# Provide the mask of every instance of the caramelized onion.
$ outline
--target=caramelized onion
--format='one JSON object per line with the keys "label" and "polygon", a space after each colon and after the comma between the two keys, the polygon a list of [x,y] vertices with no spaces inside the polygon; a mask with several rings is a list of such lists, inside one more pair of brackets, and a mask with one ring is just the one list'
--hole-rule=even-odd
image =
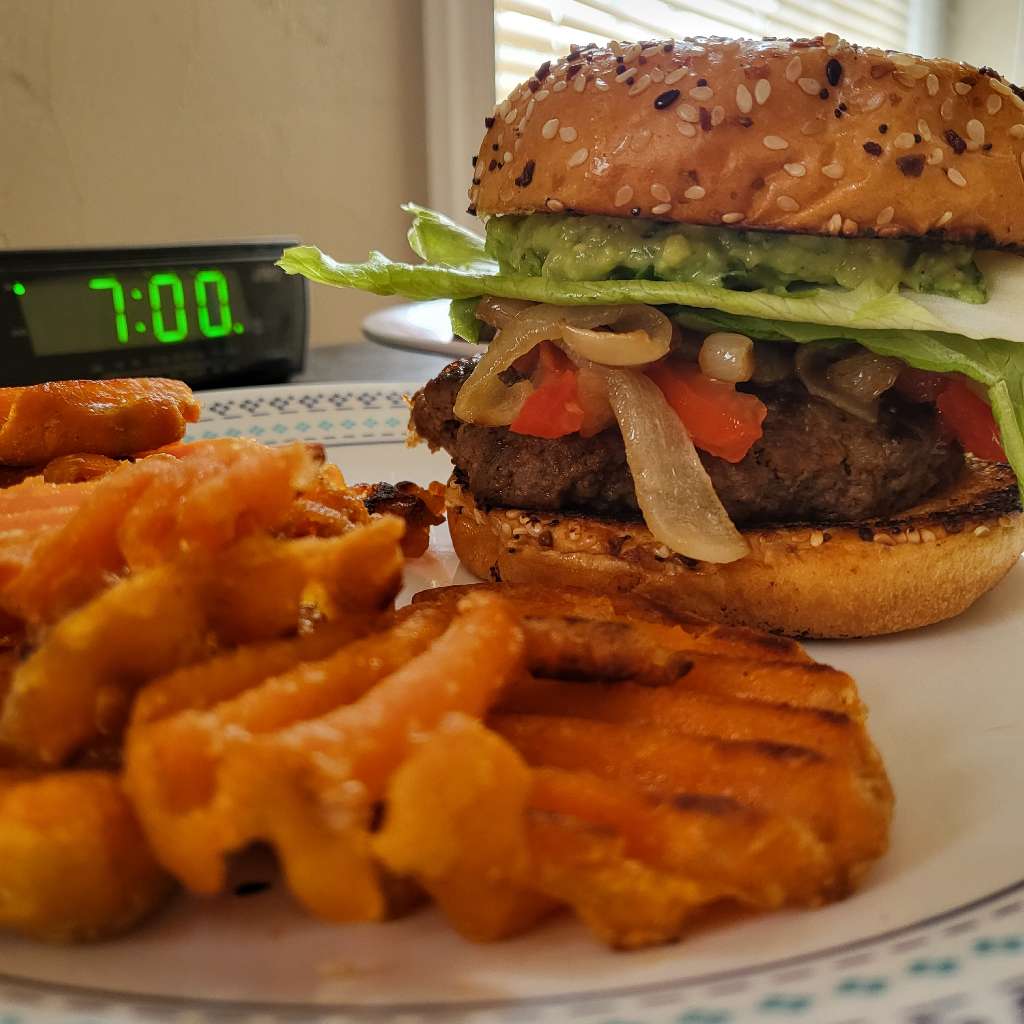
{"label": "caramelized onion", "polygon": [[627,459],[634,481],[638,503],[650,532],[671,550],[691,558],[714,563],[732,562],[749,553],[748,545],[729,518],[696,451],[688,432],[659,389],[648,377],[635,370],[605,370],[609,399],[624,440]]}
{"label": "caramelized onion", "polygon": [[490,296],[486,296],[480,300],[476,310],[476,318],[496,329],[501,329],[529,308],[536,304],[528,301]]}
{"label": "caramelized onion", "polygon": [[729,383],[745,382],[751,379],[754,369],[753,342],[751,338],[741,334],[722,332],[715,332],[705,338],[700,350],[698,361],[701,371],[705,376]]}
{"label": "caramelized onion", "polygon": [[500,374],[543,340],[561,341],[561,327],[566,323],[587,328],[597,327],[614,320],[617,307],[598,306],[568,307],[538,304],[531,306],[506,322],[491,342],[476,368],[460,389],[454,407],[455,415],[465,422],[494,426],[507,426],[515,417],[532,388],[529,382],[521,381],[509,387],[501,381]]}
{"label": "caramelized onion", "polygon": [[868,422],[877,422],[880,396],[893,385],[902,367],[899,360],[862,351],[849,355],[849,347],[832,343],[809,343],[798,346],[795,361],[797,375],[810,393],[827,401],[851,415]]}
{"label": "caramelized onion", "polygon": [[614,326],[615,331],[597,331],[567,323],[562,326],[562,339],[579,357],[608,366],[637,366],[657,361],[668,353],[672,336],[672,325],[668,317],[653,307],[644,305],[616,307],[614,316],[604,326]]}

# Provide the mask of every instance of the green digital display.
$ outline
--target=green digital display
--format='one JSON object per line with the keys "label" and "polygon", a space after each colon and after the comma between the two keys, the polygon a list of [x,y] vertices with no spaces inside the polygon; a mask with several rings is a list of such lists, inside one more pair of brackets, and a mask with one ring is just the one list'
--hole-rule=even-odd
{"label": "green digital display", "polygon": [[74,354],[222,339],[245,332],[248,313],[238,271],[229,267],[194,267],[46,275],[12,282],[9,290],[17,297],[33,351],[38,356]]}

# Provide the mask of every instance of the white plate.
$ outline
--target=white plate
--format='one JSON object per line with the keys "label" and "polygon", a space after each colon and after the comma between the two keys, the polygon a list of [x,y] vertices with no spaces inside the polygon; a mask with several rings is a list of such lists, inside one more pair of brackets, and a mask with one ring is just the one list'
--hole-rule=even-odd
{"label": "white plate", "polygon": [[390,306],[375,312],[366,317],[362,324],[362,330],[368,340],[394,348],[443,354],[451,359],[478,354],[481,348],[453,336],[449,318],[449,300],[435,300]]}
{"label": "white plate", "polygon": [[[461,941],[432,910],[386,925],[327,926],[298,914],[268,863],[252,858],[237,867],[236,880],[275,880],[268,891],[247,898],[181,899],[147,927],[121,940],[91,947],[60,949],[0,938],[0,1024],[97,1024],[102,1021],[236,1022],[379,1021],[579,1022],[583,1024],[740,1024],[790,1020],[826,1024],[891,1021],[952,1024],[1024,1021],[1024,832],[1020,810],[1024,781],[1024,695],[1018,657],[1024,574],[1020,569],[960,620],[907,635],[869,641],[809,645],[814,656],[852,672],[872,712],[871,731],[885,758],[898,796],[892,848],[856,896],[821,910],[761,916],[693,935],[678,945],[629,954],[607,952],[570,920],[558,920],[521,939],[480,947]],[[450,466],[445,456],[403,446],[407,412],[401,396],[417,386],[411,384],[295,386],[212,393],[204,396],[205,417],[190,436],[249,435],[272,441],[307,438],[323,442],[351,480],[445,479]],[[437,529],[434,552],[409,569],[409,591],[462,578],[444,529]]]}

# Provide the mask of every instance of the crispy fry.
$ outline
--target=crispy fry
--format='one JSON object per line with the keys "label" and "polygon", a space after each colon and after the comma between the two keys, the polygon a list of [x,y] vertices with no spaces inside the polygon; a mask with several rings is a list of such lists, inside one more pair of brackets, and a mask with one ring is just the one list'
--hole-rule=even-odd
{"label": "crispy fry", "polygon": [[133,694],[147,681],[212,654],[218,646],[272,639],[296,631],[304,605],[315,605],[328,620],[349,612],[379,611],[389,604],[400,585],[402,559],[399,546],[402,525],[395,520],[384,520],[338,538],[283,541],[254,536],[216,555],[168,563],[123,580],[56,625],[33,655],[18,667],[0,717],[0,742],[32,764],[57,765],[96,737],[119,734]]}
{"label": "crispy fry", "polygon": [[0,389],[0,464],[30,466],[48,462],[58,456],[79,453],[94,453],[113,457],[126,456],[181,439],[187,423],[198,421],[200,407],[187,386],[181,382],[154,378],[99,381],[66,381],[26,387]]}
{"label": "crispy fry", "polygon": [[24,773],[0,772],[0,926],[36,938],[61,942],[89,940],[115,935],[128,929],[158,908],[171,891],[172,883],[149,852],[130,807],[113,773],[82,771],[35,776]]}
{"label": "crispy fry", "polygon": [[42,468],[42,475],[45,482],[59,484],[80,483],[99,478],[108,474],[119,467],[121,463],[105,455],[93,454],[70,454],[54,458]]}
{"label": "crispy fry", "polygon": [[315,465],[302,444],[273,449],[249,441],[231,440],[193,444],[188,457],[153,456],[121,467],[89,486],[94,488],[64,525],[39,541],[25,567],[0,595],[5,608],[31,623],[52,623],[105,588],[117,575],[158,565],[181,552],[218,551],[240,538],[273,527],[287,516],[297,488],[312,480]]}
{"label": "crispy fry", "polygon": [[559,717],[499,714],[491,717],[490,726],[507,739],[531,765],[587,772],[621,783],[660,801],[668,801],[685,794],[728,799],[755,810],[806,821],[829,847],[838,871],[844,872],[837,888],[845,889],[886,848],[892,796],[885,776],[862,775],[808,748],[762,741],[731,741],[670,733],[659,728]]}
{"label": "crispy fry", "polygon": [[[223,855],[261,838],[276,847],[293,893],[311,912],[333,920],[378,919],[385,910],[371,854],[369,825],[374,802],[382,796],[391,775],[419,739],[434,730],[451,710],[480,716],[520,664],[522,636],[500,599],[484,596],[471,601],[437,640],[444,616],[434,609],[415,609],[401,617],[391,631],[348,646],[324,662],[301,666],[206,712],[186,712],[130,730],[125,780],[158,858],[193,891],[216,892],[224,883]],[[401,527],[388,517],[368,529]]]}
{"label": "crispy fry", "polygon": [[394,485],[383,483],[354,485],[353,491],[361,497],[370,515],[396,515],[406,522],[406,532],[403,542],[403,550],[407,558],[415,558],[424,554],[429,544],[431,527],[444,522],[444,485],[438,482],[431,483],[428,488],[423,488],[409,481],[403,481]]}
{"label": "crispy fry", "polygon": [[393,871],[415,877],[433,898],[454,928],[471,941],[490,941],[505,938],[528,929],[557,906],[552,899],[529,887],[530,853],[526,830],[526,811],[532,783],[531,771],[513,749],[474,720],[454,714],[396,771],[388,787],[385,826],[374,841],[374,851]]}
{"label": "crispy fry", "polygon": [[564,618],[573,623],[582,620],[606,623],[615,622],[628,624],[639,643],[655,645],[666,650],[703,651],[707,653],[764,659],[810,662],[810,658],[795,641],[744,628],[719,625],[700,618],[675,612],[644,598],[631,595],[606,595],[572,587],[556,588],[515,583],[489,584],[484,583],[431,589],[415,595],[413,602],[440,603],[449,608],[469,592],[497,592],[525,618]]}
{"label": "crispy fry", "polygon": [[[348,487],[340,470],[335,465],[323,465],[312,485],[296,498],[285,520],[276,530],[279,535],[290,537],[313,536],[336,536],[357,525],[368,523],[370,516],[356,488]],[[403,537],[403,551],[408,555],[406,548],[406,537]]]}

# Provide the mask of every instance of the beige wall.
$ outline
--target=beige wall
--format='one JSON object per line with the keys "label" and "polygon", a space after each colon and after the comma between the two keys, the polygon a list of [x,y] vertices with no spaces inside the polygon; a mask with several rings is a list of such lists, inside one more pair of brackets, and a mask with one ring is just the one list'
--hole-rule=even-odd
{"label": "beige wall", "polygon": [[[419,0],[0,0],[0,245],[7,248],[133,244],[293,235],[317,243],[340,258],[361,259],[372,246],[395,255],[406,254],[401,200],[426,201]],[[321,287],[312,287],[312,339],[320,343],[355,339],[362,315],[385,300]]]}
{"label": "beige wall", "polygon": [[989,66],[1018,83],[1024,80],[1024,56],[1021,52],[1021,34],[1024,3],[1020,0],[949,0],[948,45],[946,49],[949,56],[977,66]]}

